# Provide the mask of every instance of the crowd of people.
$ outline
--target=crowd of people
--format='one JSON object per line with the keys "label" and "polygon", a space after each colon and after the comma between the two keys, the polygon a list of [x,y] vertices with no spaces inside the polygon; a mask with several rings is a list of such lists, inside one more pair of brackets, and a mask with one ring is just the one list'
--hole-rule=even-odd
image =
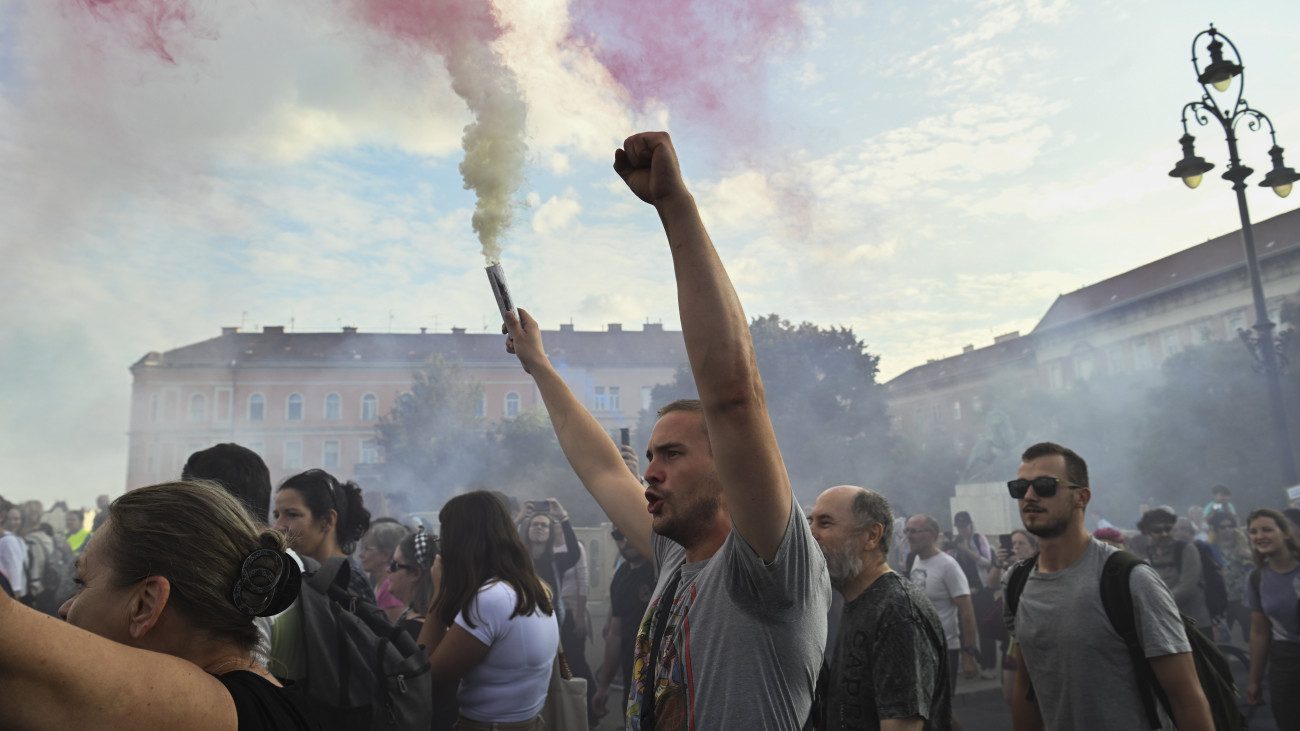
{"label": "crowd of people", "polygon": [[1248,703],[1267,702],[1281,729],[1300,728],[1300,532],[1284,512],[1260,507],[1240,518],[1226,486],[1182,517],[1164,505],[1143,511],[1132,530],[1084,527],[1093,489],[1085,460],[1067,447],[1045,441],[1028,448],[1007,487],[1024,527],[1003,536],[981,535],[968,511],[954,514],[952,535],[931,515],[897,516],[881,493],[851,484],[828,487],[806,514],[793,494],[768,413],[745,314],[705,230],[666,133],[631,136],[615,156],[615,169],[633,193],[657,210],[670,244],[687,351],[699,396],[660,408],[640,467],[637,453],[614,444],[548,360],[536,320],[524,309],[505,315],[506,348],[533,378],[572,469],[612,523],[617,555],[600,666],[588,668],[590,566],[564,507],[554,498],[522,500],[483,490],[458,494],[442,505],[436,532],[401,516],[372,517],[358,486],[318,469],[294,475],[273,490],[265,464],[246,448],[224,443],[191,455],[178,481],[140,488],[101,503],[90,527],[84,513],[0,502],[0,725],[36,729],[78,727],[234,729],[400,728],[534,730],[545,728],[556,681],[566,665],[588,682],[585,726],[618,709],[631,731],[694,729],[961,729],[952,701],[959,678],[1000,677],[1015,729],[1212,728],[1218,701],[1197,671],[1200,631],[1228,643],[1235,628],[1249,650]]}

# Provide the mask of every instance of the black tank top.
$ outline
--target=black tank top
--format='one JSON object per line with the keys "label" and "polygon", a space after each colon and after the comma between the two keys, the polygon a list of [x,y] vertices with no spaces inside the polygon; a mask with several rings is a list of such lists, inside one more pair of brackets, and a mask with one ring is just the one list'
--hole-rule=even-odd
{"label": "black tank top", "polygon": [[256,673],[245,671],[235,671],[215,676],[225,687],[232,697],[237,711],[239,731],[318,731],[323,728],[309,701],[293,684],[277,687]]}

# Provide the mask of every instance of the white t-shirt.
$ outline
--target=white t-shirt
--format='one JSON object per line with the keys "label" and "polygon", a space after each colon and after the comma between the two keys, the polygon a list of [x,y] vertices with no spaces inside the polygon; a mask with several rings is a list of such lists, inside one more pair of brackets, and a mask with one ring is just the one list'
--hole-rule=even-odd
{"label": "white t-shirt", "polygon": [[[483,722],[511,723],[529,720],[540,712],[545,700],[559,641],[559,628],[555,617],[536,611],[532,615],[511,617],[517,600],[517,592],[508,583],[493,581],[480,588],[477,599],[456,617],[455,623],[489,647],[487,655],[463,676],[458,691],[459,712],[468,719]],[[467,612],[476,626],[471,628],[466,621]]]}
{"label": "white t-shirt", "polygon": [[925,595],[931,602],[939,616],[945,633],[947,649],[952,650],[962,649],[958,609],[954,601],[955,597],[970,596],[969,583],[958,562],[951,556],[942,551],[929,558],[917,556],[908,577]]}

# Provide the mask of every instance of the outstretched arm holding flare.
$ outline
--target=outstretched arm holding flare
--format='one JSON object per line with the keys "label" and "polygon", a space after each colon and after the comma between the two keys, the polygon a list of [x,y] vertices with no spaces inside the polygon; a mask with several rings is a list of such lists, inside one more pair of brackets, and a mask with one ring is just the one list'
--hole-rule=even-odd
{"label": "outstretched arm holding flare", "polygon": [[[673,259],[684,338],[702,404],[710,447],[732,522],[749,546],[766,562],[774,560],[789,521],[792,499],[790,484],[769,419],[746,316],[682,178],[674,148],[667,133],[651,132],[630,136],[615,154],[614,169],[637,196],[656,209],[666,232]],[[506,316],[514,351],[537,381],[562,444],[577,474],[640,553],[648,556],[651,519],[645,509],[642,488],[622,464],[618,450],[547,363],[535,322],[522,311],[519,320]]]}

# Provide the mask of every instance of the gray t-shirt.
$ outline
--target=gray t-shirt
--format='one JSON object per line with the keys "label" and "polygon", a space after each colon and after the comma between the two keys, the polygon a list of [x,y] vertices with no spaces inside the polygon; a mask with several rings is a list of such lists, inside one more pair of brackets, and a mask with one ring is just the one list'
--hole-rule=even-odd
{"label": "gray t-shirt", "polygon": [[933,605],[912,582],[891,571],[881,576],[844,608],[827,686],[825,729],[837,731],[878,731],[882,720],[923,716],[926,720],[925,731],[948,731],[951,727],[952,708],[947,666],[948,658],[943,628]]}
{"label": "gray t-shirt", "polygon": [[[1046,728],[1053,731],[1136,730],[1148,727],[1135,673],[1125,643],[1107,619],[1100,595],[1100,581],[1106,559],[1117,550],[1093,538],[1087,549],[1068,569],[1044,574],[1034,567],[1025,585],[1016,614],[1004,613],[1006,625],[1022,652]],[[1191,652],[1177,608],[1167,587],[1148,565],[1138,565],[1129,577],[1138,637],[1148,658]],[[1013,570],[1005,572],[1002,583],[1004,592]]]}
{"label": "gray t-shirt", "polygon": [[627,706],[627,729],[641,731],[642,703],[646,692],[645,671],[651,648],[653,618],[668,584],[680,573],[654,676],[655,731],[691,729],[799,730],[808,718],[825,643],[830,590],[826,564],[794,499],[786,531],[773,562],[766,565],[734,528],[712,558],[685,565],[685,548],[657,534],[652,539],[659,579],[637,634],[633,685]]}

